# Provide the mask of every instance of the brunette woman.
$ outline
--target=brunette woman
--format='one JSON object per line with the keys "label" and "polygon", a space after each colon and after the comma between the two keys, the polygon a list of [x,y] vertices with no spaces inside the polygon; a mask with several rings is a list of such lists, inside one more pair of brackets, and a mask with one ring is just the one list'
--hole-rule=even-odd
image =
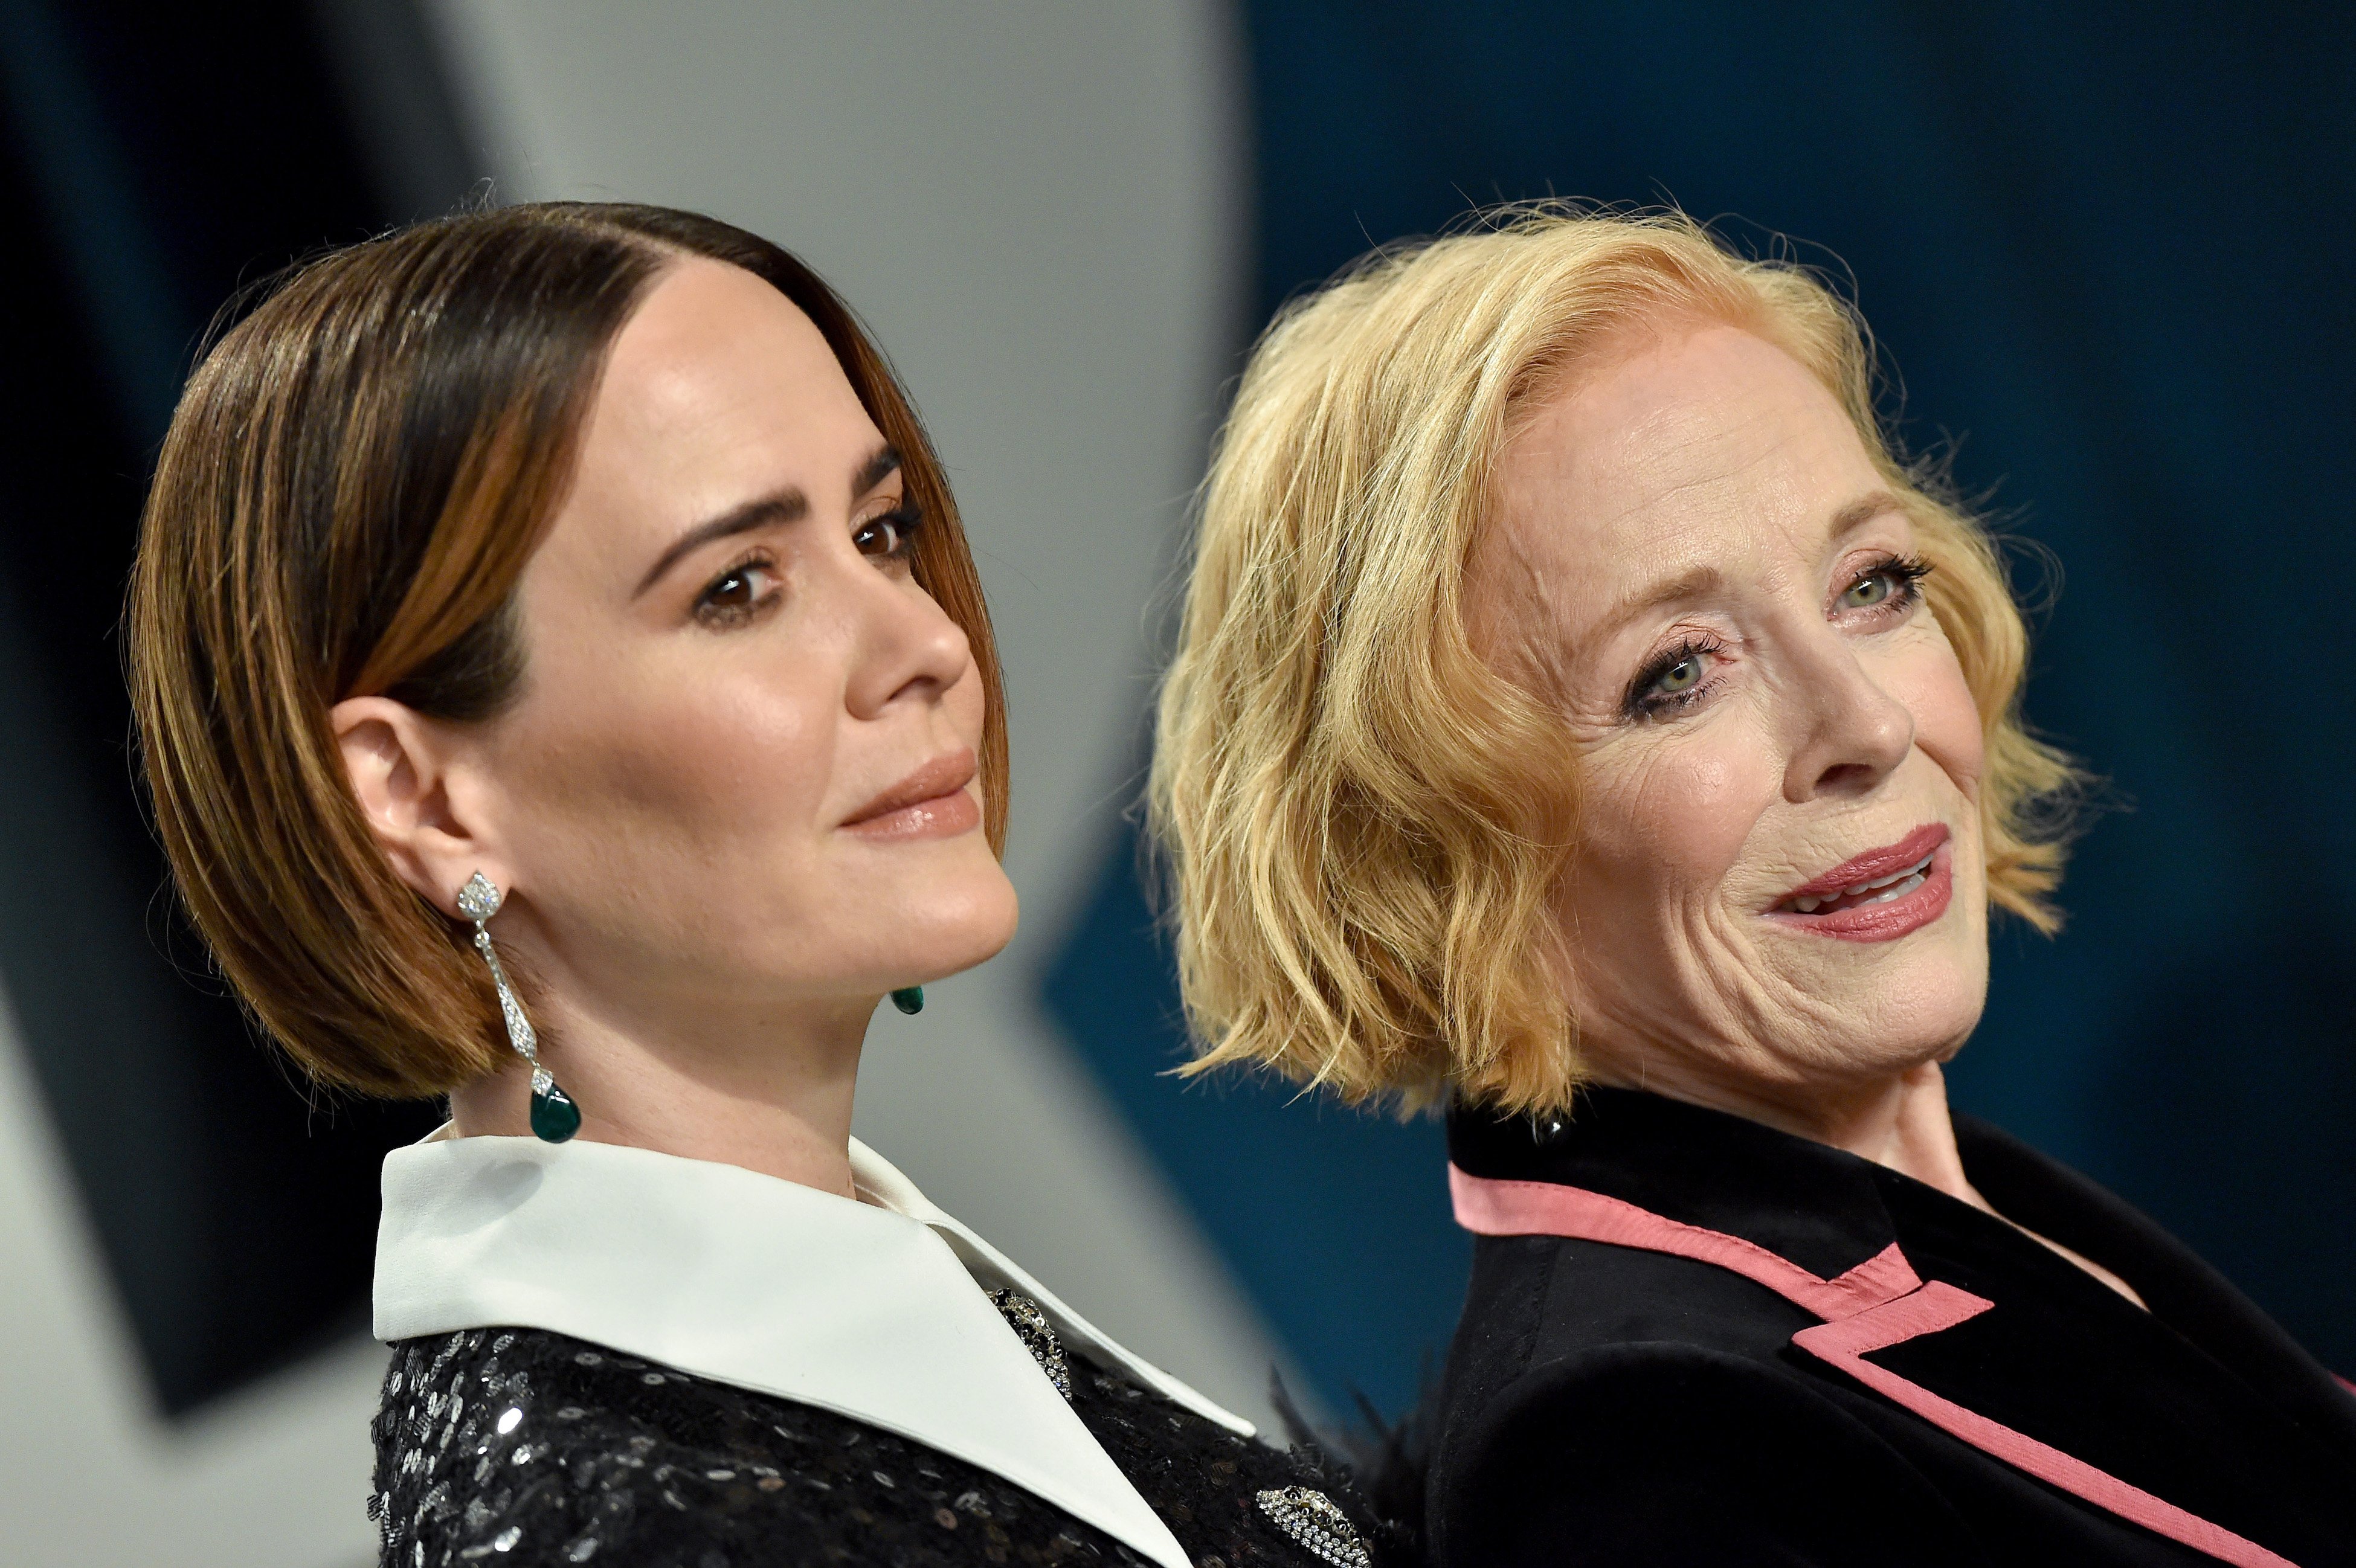
{"label": "brunette woman", "polygon": [[999,865],[1008,774],[998,670],[972,562],[938,460],[880,356],[829,287],[781,249],[716,220],[647,207],[558,204],[461,215],[339,252],[298,272],[215,347],[191,380],[161,456],[132,598],[133,677],[156,818],[188,904],[226,973],[270,1033],[321,1083],[375,1094],[449,1097],[450,1125],[386,1161],[374,1319],[394,1351],[379,1422],[375,1515],[387,1564],[617,1563],[1364,1562],[1361,1537],[1309,1465],[1251,1441],[1249,1426],[1113,1343],[849,1136],[862,1037],[881,997],[915,1010],[924,984],[990,958],[1013,932],[1016,901]]}

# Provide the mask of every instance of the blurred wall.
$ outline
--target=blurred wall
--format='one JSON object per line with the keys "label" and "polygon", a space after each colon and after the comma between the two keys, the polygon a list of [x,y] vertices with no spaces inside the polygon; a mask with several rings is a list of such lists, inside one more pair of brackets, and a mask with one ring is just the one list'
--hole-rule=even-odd
{"label": "blurred wall", "polygon": [[1143,620],[1234,345],[1247,329],[1237,44],[1217,5],[935,6],[755,5],[275,4],[236,28],[113,1],[0,0],[8,160],[34,227],[11,297],[54,306],[9,324],[13,361],[43,368],[47,422],[11,432],[13,468],[39,479],[0,500],[16,562],[0,615],[0,968],[16,1027],[0,1032],[0,1561],[354,1563],[369,1556],[367,1427],[382,1356],[363,1336],[376,1157],[433,1118],[305,1102],[203,975],[201,955],[151,898],[161,870],[132,803],[112,620],[152,450],[207,315],[238,287],[314,249],[451,205],[486,176],[497,198],[616,196],[705,208],[796,248],[841,286],[906,374],[957,483],[1003,636],[1017,763],[1011,869],[1025,901],[1023,938],[989,970],[937,987],[923,1017],[878,1023],[858,1130],[1107,1328],[1228,1403],[1262,1416],[1271,1348],[1253,1307],[1040,1008],[1032,976],[1059,943],[1125,798],[1138,703],[1151,661]]}
{"label": "blurred wall", "polygon": [[1262,1412],[1269,1351],[1256,1317],[1168,1186],[1039,1009],[1033,975],[1062,937],[1129,791],[1134,724],[1151,665],[1143,616],[1204,447],[1221,376],[1243,326],[1242,174],[1234,48],[1224,10],[1209,5],[906,5],[883,28],[872,5],[704,4],[683,9],[549,0],[437,0],[462,95],[481,119],[508,197],[624,196],[716,212],[791,246],[841,288],[894,357],[944,453],[989,592],[1007,677],[1014,817],[1006,863],[1024,902],[1022,934],[1000,961],[933,988],[920,1018],[881,1013],[863,1065],[856,1132],[1109,1330],[1223,1401]]}

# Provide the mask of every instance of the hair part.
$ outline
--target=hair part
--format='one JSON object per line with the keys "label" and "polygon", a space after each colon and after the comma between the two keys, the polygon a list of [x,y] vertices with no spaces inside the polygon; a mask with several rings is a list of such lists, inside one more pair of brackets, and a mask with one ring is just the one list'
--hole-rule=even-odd
{"label": "hair part", "polygon": [[155,821],[187,909],[227,978],[269,1035],[319,1082],[392,1097],[439,1094],[498,1068],[507,1051],[493,987],[448,918],[397,878],[356,801],[328,714],[350,696],[383,695],[434,719],[467,724],[493,718],[518,694],[526,671],[515,589],[571,484],[578,443],[611,344],[659,274],[693,256],[742,267],[775,286],[819,326],[862,403],[902,459],[909,497],[934,522],[916,540],[915,576],[968,635],[983,683],[987,713],[980,763],[989,841],[1002,850],[1007,805],[1006,739],[1001,676],[979,580],[937,454],[887,363],[840,296],[788,251],[714,219],[636,204],[543,203],[459,214],[345,249],[293,271],[202,358],[174,415],[144,517],[127,614],[130,683]]}
{"label": "hair part", "polygon": [[1977,704],[1987,747],[1981,805],[1991,901],[2051,933],[2073,765],[2026,731],[2017,712],[2029,639],[1991,538],[1929,465],[1906,462],[1877,414],[1871,338],[1846,299],[1802,266],[1740,257],[1682,212],[1620,212],[1547,203],[1499,208],[1447,237],[1376,252],[1280,313],[1254,347],[1200,494],[1179,640],[1160,695],[1148,809],[1168,872],[1183,1002],[1199,1052],[1185,1072],[1252,1063],[1354,1102],[1392,1100],[1412,1110],[1454,1093],[1514,1113],[1563,1109],[1587,1074],[1559,979],[1552,897],[1571,859],[1578,763],[1567,728],[1547,699],[1503,676],[1477,652],[1467,628],[1462,583],[1476,535],[1494,509],[1497,462],[1523,421],[1629,332],[1678,318],[1727,323],[1787,351],[1837,398],[1889,486],[1906,505],[1933,572],[1924,588]]}

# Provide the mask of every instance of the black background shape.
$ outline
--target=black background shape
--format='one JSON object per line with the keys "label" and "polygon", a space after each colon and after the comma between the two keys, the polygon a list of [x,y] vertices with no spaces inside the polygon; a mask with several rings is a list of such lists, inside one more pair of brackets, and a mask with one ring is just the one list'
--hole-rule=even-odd
{"label": "black background shape", "polygon": [[331,58],[320,12],[289,0],[252,0],[230,9],[100,0],[0,0],[0,208],[10,219],[0,257],[0,351],[8,393],[0,429],[0,980],[163,1411],[179,1413],[364,1324],[380,1155],[437,1120],[430,1105],[337,1104],[317,1097],[256,1040],[174,908],[135,789],[117,626],[141,503],[165,423],[207,323],[239,288],[328,244],[359,239],[410,213],[420,180],[399,187],[384,171],[410,166],[465,195],[451,153],[466,145],[436,81],[412,89],[412,100],[444,116],[426,143],[364,144],[345,101],[351,71],[419,68],[392,46],[424,38],[415,16],[380,7],[375,60]]}

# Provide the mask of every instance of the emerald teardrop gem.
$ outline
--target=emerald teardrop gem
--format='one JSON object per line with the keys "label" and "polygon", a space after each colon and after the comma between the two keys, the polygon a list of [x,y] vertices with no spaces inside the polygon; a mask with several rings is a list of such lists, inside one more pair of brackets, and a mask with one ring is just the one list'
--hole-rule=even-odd
{"label": "emerald teardrop gem", "polygon": [[582,1115],[576,1104],[551,1079],[543,1084],[535,1083],[530,1103],[530,1124],[533,1132],[540,1139],[552,1143],[562,1143],[570,1139],[577,1133],[582,1124]]}
{"label": "emerald teardrop gem", "polygon": [[894,990],[891,994],[891,1000],[898,1010],[904,1014],[914,1015],[921,1012],[925,1004],[925,997],[922,986],[913,986]]}

